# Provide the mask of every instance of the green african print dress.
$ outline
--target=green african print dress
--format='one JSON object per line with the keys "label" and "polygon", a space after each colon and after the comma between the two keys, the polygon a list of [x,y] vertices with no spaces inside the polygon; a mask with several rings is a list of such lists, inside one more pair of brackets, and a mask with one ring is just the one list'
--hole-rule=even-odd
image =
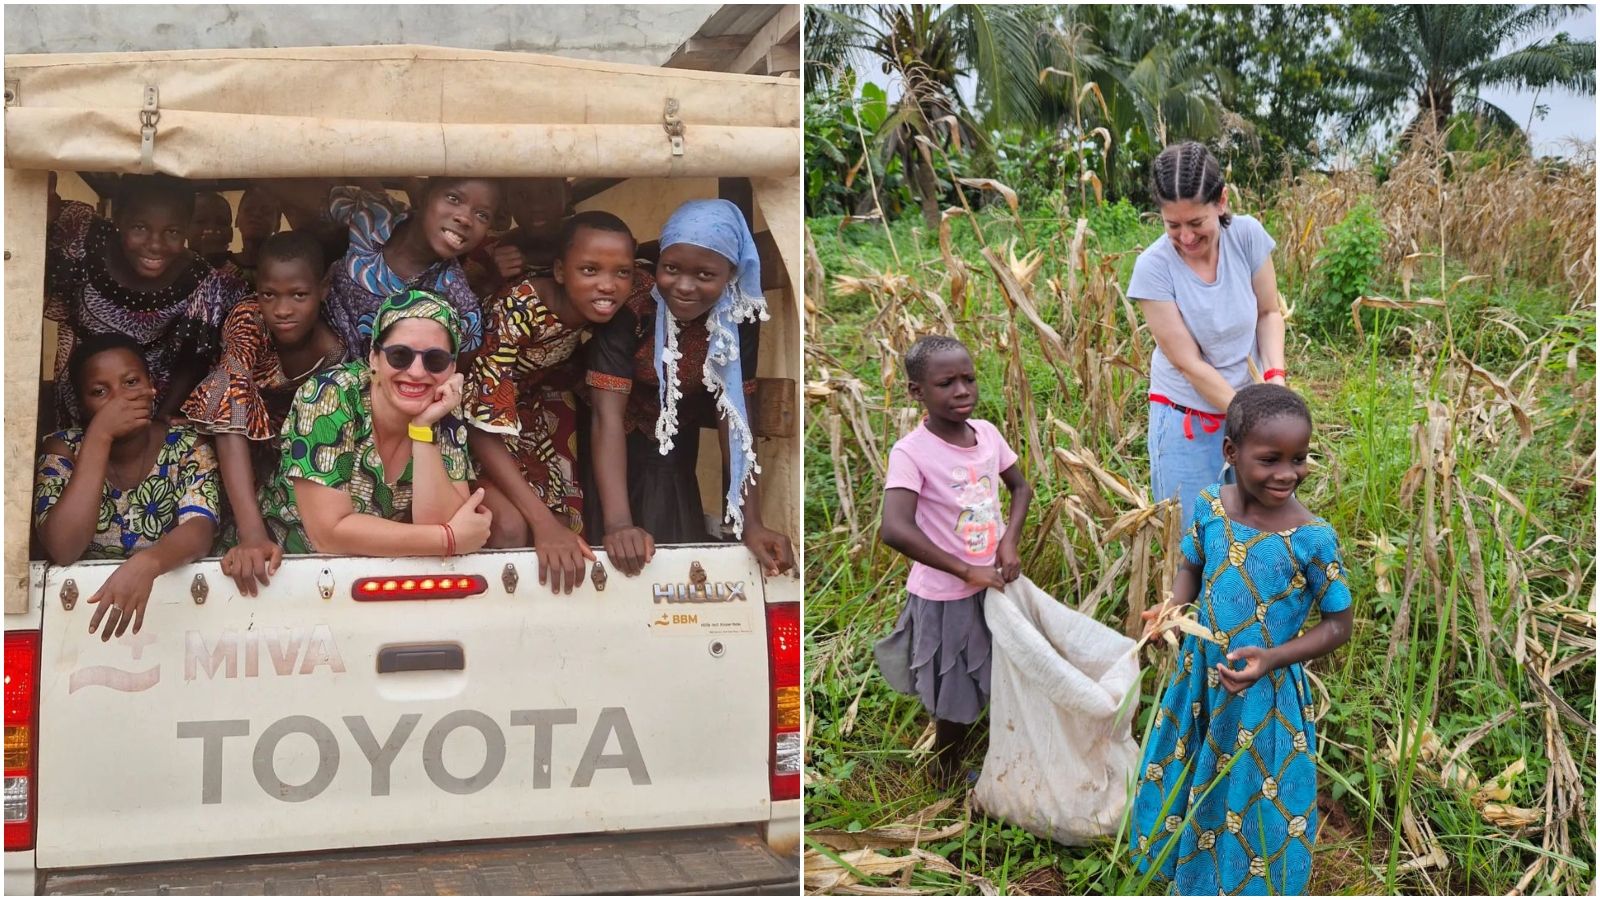
{"label": "green african print dress", "polygon": [[[193,428],[173,427],[168,430],[152,471],[137,485],[127,492],[105,483],[94,535],[82,558],[86,560],[124,559],[155,544],[163,536],[190,519],[202,518],[218,524],[219,490],[216,458],[212,449]],[[48,435],[45,442],[60,441],[72,451],[71,456],[45,452],[41,457],[37,471],[34,512],[36,526],[42,527],[71,479],[85,433],[82,428],[71,428]]]}
{"label": "green african print dress", "polygon": [[[386,476],[376,441],[370,404],[371,369],[365,361],[355,361],[315,374],[300,387],[282,430],[279,468],[262,489],[260,507],[269,531],[288,553],[316,553],[306,534],[295,499],[293,479],[300,478],[348,493],[354,512],[402,522],[409,521],[412,496],[411,461],[392,483]],[[466,424],[451,414],[437,424],[438,443],[447,475],[453,481],[467,481],[472,475],[466,451]]]}
{"label": "green african print dress", "polygon": [[1317,742],[1311,689],[1304,667],[1298,663],[1275,669],[1235,696],[1226,691],[1215,668],[1232,648],[1279,646],[1297,637],[1313,608],[1324,615],[1349,609],[1352,600],[1333,528],[1322,518],[1279,532],[1263,532],[1230,518],[1220,498],[1220,484],[1201,492],[1180,552],[1203,572],[1194,608],[1199,622],[1219,637],[1220,645],[1186,634],[1180,646],[1177,669],[1167,686],[1138,771],[1132,813],[1132,854],[1141,871],[1157,870],[1157,883],[1180,895],[1255,894],[1303,894],[1308,883],[1317,828],[1316,785]]}

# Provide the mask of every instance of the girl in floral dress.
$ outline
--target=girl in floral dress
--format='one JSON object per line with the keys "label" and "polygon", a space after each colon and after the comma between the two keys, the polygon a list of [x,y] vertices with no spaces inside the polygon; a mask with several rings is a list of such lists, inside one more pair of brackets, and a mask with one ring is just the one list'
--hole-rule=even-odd
{"label": "girl in floral dress", "polygon": [[624,221],[610,214],[593,210],[573,216],[561,230],[555,266],[548,277],[530,275],[505,288],[490,305],[483,343],[467,383],[467,416],[473,427],[469,441],[495,522],[490,547],[524,547],[531,542],[538,552],[541,584],[552,576],[556,591],[570,591],[584,576],[585,561],[595,558],[583,538],[583,496],[576,468],[575,352],[589,327],[608,322],[629,299],[646,296],[654,281],[634,266],[635,242]]}
{"label": "girl in floral dress", "polygon": [[91,633],[105,621],[102,639],[140,629],[154,578],[205,555],[217,529],[219,503],[215,456],[193,429],[169,425],[153,418],[155,392],[138,342],[122,335],[97,335],[77,345],[68,360],[66,378],[87,418],[87,428],[69,428],[46,436],[37,472],[34,513],[38,537],[51,562],[67,566],[81,559],[126,559],[88,602],[99,605],[90,622]]}
{"label": "girl in floral dress", "polygon": [[292,231],[270,237],[259,250],[258,291],[237,305],[223,325],[223,353],[218,366],[203,380],[182,408],[190,424],[215,440],[232,523],[223,536],[222,569],[248,597],[256,594],[256,581],[266,584],[281,562],[282,548],[271,540],[257,502],[258,489],[278,466],[278,436],[296,390],[310,375],[346,361],[349,352],[322,315],[322,303],[327,292],[321,244],[312,234]]}
{"label": "girl in floral dress", "polygon": [[[1316,830],[1316,740],[1310,687],[1302,664],[1341,647],[1351,635],[1351,599],[1333,527],[1304,508],[1294,494],[1305,475],[1312,425],[1309,411],[1297,394],[1279,385],[1257,384],[1238,391],[1227,409],[1223,457],[1236,471],[1236,485],[1212,485],[1200,493],[1192,523],[1181,544],[1183,557],[1170,602],[1194,603],[1197,620],[1217,637],[1215,642],[1186,634],[1144,752],[1132,812],[1133,855],[1142,872],[1153,870],[1172,892],[1185,895],[1250,894],[1303,894],[1309,881]],[[1300,635],[1311,609],[1320,611],[1320,623]],[[1160,622],[1160,609],[1145,614]]]}

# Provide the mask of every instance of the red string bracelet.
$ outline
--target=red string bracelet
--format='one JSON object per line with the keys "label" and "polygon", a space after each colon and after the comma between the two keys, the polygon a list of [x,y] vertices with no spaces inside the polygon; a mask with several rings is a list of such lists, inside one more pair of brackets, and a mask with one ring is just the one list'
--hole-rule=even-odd
{"label": "red string bracelet", "polygon": [[1270,381],[1275,377],[1281,377],[1287,380],[1287,373],[1285,369],[1277,368],[1267,369],[1263,374],[1263,381]]}

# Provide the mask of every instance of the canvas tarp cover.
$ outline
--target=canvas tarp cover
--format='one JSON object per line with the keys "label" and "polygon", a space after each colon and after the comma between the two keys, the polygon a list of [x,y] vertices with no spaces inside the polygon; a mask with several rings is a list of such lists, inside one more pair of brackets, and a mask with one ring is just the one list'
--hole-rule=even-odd
{"label": "canvas tarp cover", "polygon": [[[801,168],[800,87],[798,80],[614,64],[535,55],[411,46],[135,53],[7,55],[6,168],[141,172],[141,115],[148,87],[155,87],[159,112],[149,169],[182,177],[318,177],[358,172],[371,177],[429,174],[501,176],[674,177],[791,177]],[[669,99],[676,100],[684,150],[676,156],[664,123]]]}

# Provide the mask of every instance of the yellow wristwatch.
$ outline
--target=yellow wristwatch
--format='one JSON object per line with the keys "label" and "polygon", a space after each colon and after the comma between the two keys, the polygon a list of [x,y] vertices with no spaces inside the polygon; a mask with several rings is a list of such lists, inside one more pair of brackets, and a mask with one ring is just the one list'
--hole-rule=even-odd
{"label": "yellow wristwatch", "polygon": [[421,425],[411,422],[408,426],[408,434],[411,440],[429,443],[435,442],[435,434],[432,426]]}

